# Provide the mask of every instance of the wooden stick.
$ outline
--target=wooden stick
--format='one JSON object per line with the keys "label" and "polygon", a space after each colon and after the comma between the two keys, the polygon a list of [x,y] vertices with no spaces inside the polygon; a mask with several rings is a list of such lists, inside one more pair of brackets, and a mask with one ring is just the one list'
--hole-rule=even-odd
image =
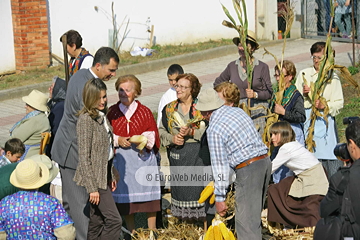
{"label": "wooden stick", "polygon": [[62,37],[63,52],[64,56],[65,75],[66,85],[67,87],[69,80],[69,69],[68,64],[67,47],[67,36],[64,34]]}
{"label": "wooden stick", "polygon": [[153,41],[154,31],[154,25],[151,26],[150,39],[150,49],[153,45]]}
{"label": "wooden stick", "polygon": [[50,52],[51,57],[53,58],[61,64],[64,64],[64,60],[60,57],[55,54]]}

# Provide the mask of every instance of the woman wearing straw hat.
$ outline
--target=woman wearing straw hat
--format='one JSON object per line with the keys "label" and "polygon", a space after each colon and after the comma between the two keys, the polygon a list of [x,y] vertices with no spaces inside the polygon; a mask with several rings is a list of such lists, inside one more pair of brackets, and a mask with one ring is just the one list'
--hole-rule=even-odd
{"label": "woman wearing straw hat", "polygon": [[10,183],[21,190],[0,200],[0,239],[29,239],[75,239],[75,229],[72,221],[61,204],[56,198],[38,191],[40,187],[49,182],[56,176],[58,169],[49,170],[49,167],[44,164],[42,160],[38,161],[27,159],[18,164],[10,176]]}
{"label": "woman wearing straw hat", "polygon": [[[10,164],[7,165],[1,168],[0,169],[0,183],[1,181],[0,190],[0,200],[7,196],[17,192],[21,190],[10,183],[10,176],[15,169],[19,163],[17,161],[16,163]],[[58,167],[56,167],[48,156],[41,154],[37,154],[27,158],[30,158],[36,162],[44,163],[49,170],[50,175],[49,179],[53,180],[55,177],[59,172],[59,171]],[[50,189],[50,182],[46,182],[44,185],[39,188],[39,191],[49,195],[55,196],[51,194]]]}
{"label": "woman wearing straw hat", "polygon": [[48,109],[47,105],[48,97],[46,94],[41,92],[37,90],[33,90],[29,95],[22,97],[22,99],[25,103],[26,115],[19,121],[10,129],[10,136],[13,138],[19,138],[25,145],[25,152],[20,160],[21,161],[27,157],[25,156],[31,156],[39,153],[40,147],[41,137],[41,133],[45,132],[50,131],[50,126],[49,121],[45,113]]}
{"label": "woman wearing straw hat", "polygon": [[[247,106],[247,99],[251,99],[251,107],[255,107],[259,105],[266,107],[268,107],[268,101],[271,97],[273,92],[271,84],[269,66],[252,55],[259,47],[254,31],[248,30],[246,42],[253,66],[253,79],[251,88],[248,88],[246,59],[244,49],[240,42],[240,38],[238,37],[233,38],[233,43],[238,47],[238,51],[240,58],[235,61],[230,62],[226,68],[214,82],[214,87],[223,82],[227,82],[227,81],[235,83],[238,87],[240,91],[240,104],[244,102]],[[251,117],[259,129],[261,135],[265,126],[265,118],[257,118],[266,114],[265,109],[251,110]]]}

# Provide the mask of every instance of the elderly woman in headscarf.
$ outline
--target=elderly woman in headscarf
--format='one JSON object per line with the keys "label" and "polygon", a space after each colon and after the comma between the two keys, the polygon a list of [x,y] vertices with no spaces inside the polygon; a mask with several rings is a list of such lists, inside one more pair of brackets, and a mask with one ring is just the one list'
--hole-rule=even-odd
{"label": "elderly woman in headscarf", "polygon": [[239,37],[233,38],[233,43],[238,47],[238,51],[240,58],[234,61],[230,62],[226,68],[214,82],[214,87],[223,82],[232,82],[236,84],[240,91],[240,104],[244,102],[247,106],[247,99],[251,99],[249,107],[256,107],[260,105],[264,106],[265,108],[251,111],[251,117],[259,131],[262,135],[265,125],[265,118],[257,118],[266,115],[265,107],[266,109],[268,106],[268,101],[271,97],[273,92],[270,78],[270,74],[268,65],[253,56],[255,50],[259,49],[259,45],[257,42],[254,31],[248,30],[248,34],[246,40],[246,45],[247,45],[253,66],[252,86],[248,87],[247,70],[245,52]]}
{"label": "elderly woman in headscarf", "polygon": [[41,92],[37,90],[33,90],[29,95],[22,97],[22,99],[25,103],[26,115],[19,121],[10,129],[10,138],[18,138],[24,143],[25,147],[25,152],[20,160],[21,161],[27,157],[25,156],[31,156],[39,153],[40,149],[41,137],[41,133],[50,131],[50,126],[49,121],[45,113],[48,109],[47,105],[48,97],[46,94]]}

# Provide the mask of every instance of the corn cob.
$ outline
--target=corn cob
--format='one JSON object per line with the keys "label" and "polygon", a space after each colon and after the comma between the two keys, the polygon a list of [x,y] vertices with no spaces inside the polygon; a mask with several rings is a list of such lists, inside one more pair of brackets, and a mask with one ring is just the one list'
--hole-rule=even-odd
{"label": "corn cob", "polygon": [[229,236],[230,240],[236,240],[236,239],[232,231],[229,230]]}
{"label": "corn cob", "polygon": [[146,145],[148,140],[145,136],[141,135],[136,135],[132,136],[129,140],[129,142],[136,144],[138,144],[136,148],[140,150],[141,151]]}
{"label": "corn cob", "polygon": [[214,234],[213,227],[211,224],[207,231],[205,235],[204,240],[214,240]]}
{"label": "corn cob", "polygon": [[222,234],[220,229],[219,226],[215,225],[214,227],[213,225],[214,239],[215,240],[223,240]]}
{"label": "corn cob", "polygon": [[215,194],[213,193],[210,198],[209,202],[211,205],[215,203]]}
{"label": "corn cob", "polygon": [[230,240],[229,230],[227,228],[223,222],[220,222],[218,225],[219,229],[220,229],[222,236],[225,240]]}
{"label": "corn cob", "polygon": [[207,199],[213,194],[214,190],[214,183],[212,180],[204,189],[201,193],[198,202],[201,203],[205,202],[206,200]]}
{"label": "corn cob", "polygon": [[206,127],[205,123],[206,122],[202,121],[200,123],[199,129],[205,129]]}
{"label": "corn cob", "polygon": [[186,124],[180,116],[178,112],[176,111],[173,112],[173,117],[175,122],[179,127],[186,126]]}
{"label": "corn cob", "polygon": [[210,226],[205,234],[204,239],[205,240],[235,240],[234,234],[228,229],[223,221],[225,221],[229,219],[230,218],[224,219],[222,219],[217,213],[216,215]]}

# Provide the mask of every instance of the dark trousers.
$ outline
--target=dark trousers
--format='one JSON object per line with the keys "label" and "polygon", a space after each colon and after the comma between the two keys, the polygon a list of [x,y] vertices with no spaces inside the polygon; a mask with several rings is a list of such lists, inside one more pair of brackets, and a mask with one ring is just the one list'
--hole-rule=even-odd
{"label": "dark trousers", "polygon": [[100,189],[98,190],[100,195],[100,200],[99,205],[90,204],[90,218],[88,232],[88,240],[96,239],[97,240],[108,240],[112,239],[116,240],[120,239],[122,220],[120,215],[115,204],[111,191],[108,186],[106,190]]}
{"label": "dark trousers", "polygon": [[60,166],[61,177],[62,183],[62,189],[63,205],[65,209],[70,216],[74,223],[76,230],[76,240],[87,240],[87,235],[89,220],[89,195],[84,187],[77,185],[73,180],[76,170],[74,169]]}

